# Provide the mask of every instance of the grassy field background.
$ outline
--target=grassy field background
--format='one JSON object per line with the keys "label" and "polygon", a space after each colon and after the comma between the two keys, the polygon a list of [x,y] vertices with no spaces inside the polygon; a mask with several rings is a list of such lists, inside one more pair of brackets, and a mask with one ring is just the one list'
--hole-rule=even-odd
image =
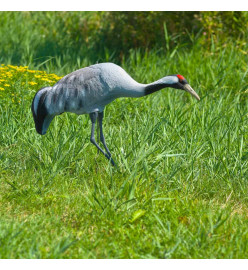
{"label": "grassy field background", "polygon": [[[106,107],[104,123],[105,139],[119,168],[113,168],[90,142],[90,121],[87,115],[78,116],[67,113],[55,118],[44,137],[36,133],[30,107],[33,96],[40,87],[53,84],[62,76],[78,68],[94,63],[89,57],[70,59],[70,54],[65,51],[63,59],[59,56],[33,61],[31,48],[24,57],[14,61],[11,52],[1,58],[0,77],[0,203],[1,210],[0,227],[0,258],[247,258],[248,238],[247,194],[248,162],[247,130],[248,126],[247,81],[247,45],[234,40],[217,47],[213,39],[208,49],[192,37],[190,46],[171,47],[165,42],[166,51],[156,50],[145,51],[132,50],[120,60],[110,59],[107,52],[101,62],[110,60],[119,64],[137,81],[147,83],[171,74],[182,74],[201,97],[199,103],[186,93],[175,89],[165,89],[152,95],[138,99],[125,98],[116,100]],[[23,42],[31,42],[27,32]]]}

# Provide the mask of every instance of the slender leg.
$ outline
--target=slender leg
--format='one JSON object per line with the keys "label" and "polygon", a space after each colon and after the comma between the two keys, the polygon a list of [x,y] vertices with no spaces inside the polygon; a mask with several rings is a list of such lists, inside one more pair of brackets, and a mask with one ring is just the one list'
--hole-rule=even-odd
{"label": "slender leg", "polygon": [[100,113],[99,111],[98,117],[99,121],[100,133],[100,140],[103,144],[105,149],[106,149],[106,151],[111,158],[111,154],[106,144],[105,139],[103,133],[102,125],[102,121],[104,116],[103,112]]}
{"label": "slender leg", "polygon": [[[98,114],[98,112],[94,112],[89,114],[91,119],[92,124],[91,135],[90,141],[96,146],[98,150],[102,152],[107,159],[111,161],[112,165],[116,165],[115,164],[110,155],[106,154],[103,149],[99,146],[95,140],[95,134],[94,136],[95,130],[95,125],[97,120]],[[101,134],[101,124],[100,126],[100,132]],[[100,134],[100,139],[101,139],[101,135]]]}
{"label": "slender leg", "polygon": [[[97,139],[97,141],[96,139],[98,146],[100,142],[100,137],[99,122],[99,112],[98,114],[98,121],[96,123]],[[100,151],[99,152],[99,148],[97,151],[98,151],[98,155]]]}

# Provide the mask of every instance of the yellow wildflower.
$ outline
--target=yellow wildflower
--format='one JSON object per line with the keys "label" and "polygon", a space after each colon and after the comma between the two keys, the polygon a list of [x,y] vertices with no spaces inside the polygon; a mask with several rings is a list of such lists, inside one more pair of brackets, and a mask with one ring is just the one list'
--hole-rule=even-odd
{"label": "yellow wildflower", "polygon": [[4,86],[9,87],[11,85],[8,84],[4,84]]}
{"label": "yellow wildflower", "polygon": [[0,90],[3,91],[4,91],[4,88],[2,87],[0,87]]}
{"label": "yellow wildflower", "polygon": [[30,85],[36,85],[38,83],[34,82],[29,82]]}

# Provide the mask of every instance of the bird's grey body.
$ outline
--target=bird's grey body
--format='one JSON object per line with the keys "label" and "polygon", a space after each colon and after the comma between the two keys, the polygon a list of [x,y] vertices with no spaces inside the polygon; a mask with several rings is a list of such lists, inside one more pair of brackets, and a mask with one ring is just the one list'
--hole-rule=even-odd
{"label": "bird's grey body", "polygon": [[[102,64],[97,64],[77,70],[65,76],[52,87],[49,87],[41,90],[40,96],[46,93],[46,102],[49,114],[59,114],[63,112],[72,112],[78,114],[88,114],[97,111],[102,112],[105,106],[118,97],[131,96],[136,96],[138,97],[143,95],[142,90],[145,86],[134,81],[121,67],[111,63],[104,63]],[[38,102],[38,98],[33,108],[37,112]],[[138,87],[140,88],[135,92],[132,91]],[[116,76],[111,75],[111,73],[118,75]]]}
{"label": "bird's grey body", "polygon": [[[189,92],[199,100],[198,96],[188,84],[186,80],[180,75],[175,75],[167,76],[150,84],[142,84],[137,82],[122,68],[112,63],[97,64],[77,70],[67,75],[60,80],[52,87],[46,87],[39,90],[33,99],[32,110],[37,132],[42,135],[45,134],[54,116],[66,112],[70,112],[78,114],[90,114],[92,123],[92,131],[94,134],[94,126],[99,113],[100,125],[100,132],[102,129],[102,123],[103,113],[105,106],[117,98],[122,97],[141,97],[159,90],[166,87],[170,87],[185,90]],[[101,131],[102,142],[107,152],[107,155],[94,141],[94,135],[91,140],[104,155],[113,162],[109,151],[105,143],[104,137]],[[179,76],[183,78],[181,80]]]}

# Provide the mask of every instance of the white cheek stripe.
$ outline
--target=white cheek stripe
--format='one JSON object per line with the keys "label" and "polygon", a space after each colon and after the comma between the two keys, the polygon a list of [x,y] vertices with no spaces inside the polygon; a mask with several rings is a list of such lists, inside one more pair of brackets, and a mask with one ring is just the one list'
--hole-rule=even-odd
{"label": "white cheek stripe", "polygon": [[175,76],[166,76],[166,77],[159,79],[161,80],[155,81],[158,83],[173,84],[180,82],[179,81],[179,79]]}

